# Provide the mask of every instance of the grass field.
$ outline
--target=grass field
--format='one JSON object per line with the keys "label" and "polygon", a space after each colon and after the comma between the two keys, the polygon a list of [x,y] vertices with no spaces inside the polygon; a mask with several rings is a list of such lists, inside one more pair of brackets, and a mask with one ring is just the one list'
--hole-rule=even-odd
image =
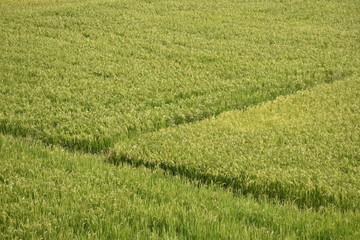
{"label": "grass field", "polygon": [[0,239],[337,239],[360,239],[360,2],[356,0],[288,0],[208,0],[0,0]]}

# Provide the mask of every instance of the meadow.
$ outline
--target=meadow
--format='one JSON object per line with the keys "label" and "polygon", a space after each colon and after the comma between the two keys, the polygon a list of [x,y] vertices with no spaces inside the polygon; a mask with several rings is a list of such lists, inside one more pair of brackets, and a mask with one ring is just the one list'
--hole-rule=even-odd
{"label": "meadow", "polygon": [[356,0],[288,0],[182,0],[0,0],[0,239],[337,239],[360,239],[360,2]]}

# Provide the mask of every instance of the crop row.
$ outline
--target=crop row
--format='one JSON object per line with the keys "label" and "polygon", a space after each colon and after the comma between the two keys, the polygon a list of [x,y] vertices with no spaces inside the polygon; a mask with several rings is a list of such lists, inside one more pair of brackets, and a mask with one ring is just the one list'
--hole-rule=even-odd
{"label": "crop row", "polygon": [[171,176],[160,170],[151,171],[145,168],[134,168],[130,166],[115,167],[105,163],[103,158],[84,154],[74,153],[70,154],[59,148],[45,148],[39,144],[35,145],[12,138],[0,135],[0,239],[37,239],[41,238],[52,239],[331,239],[356,239],[360,237],[359,227],[360,221],[358,213],[348,212],[343,213],[334,209],[323,209],[322,213],[308,210],[300,210],[290,203],[282,205],[275,205],[265,201],[256,201],[250,198],[234,197],[232,193],[224,191],[214,186],[202,186],[184,179]]}
{"label": "crop row", "polygon": [[243,193],[283,200],[291,200],[301,206],[318,208],[323,206],[332,205],[344,209],[360,209],[360,167],[359,163],[360,153],[360,82],[358,76],[351,79],[315,87],[309,91],[303,91],[293,95],[278,98],[274,101],[256,106],[243,111],[231,111],[214,118],[194,124],[180,126],[142,135],[126,142],[121,142],[112,149],[110,159],[116,163],[124,161],[139,165],[156,166],[196,179],[208,182],[216,182],[235,189]]}
{"label": "crop row", "polygon": [[98,0],[92,1],[64,1],[52,2],[0,1],[0,131],[9,134],[34,137],[48,143],[55,143],[75,149],[98,152],[131,135],[203,119],[231,109],[240,109],[322,83],[340,80],[356,71],[359,64],[359,57],[357,32],[359,19],[356,9],[357,1],[318,1],[309,7],[307,2],[295,1],[291,4],[274,1],[156,1],[146,2]]}

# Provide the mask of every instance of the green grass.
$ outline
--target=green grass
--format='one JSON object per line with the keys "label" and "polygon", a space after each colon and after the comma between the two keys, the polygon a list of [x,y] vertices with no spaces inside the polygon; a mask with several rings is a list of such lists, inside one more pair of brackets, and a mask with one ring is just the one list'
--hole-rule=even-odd
{"label": "green grass", "polygon": [[47,143],[54,143],[74,149],[97,152],[112,146],[115,142],[136,134],[203,119],[231,109],[239,109],[273,99],[277,96],[287,94],[322,83],[340,80],[359,70],[359,43],[360,5],[358,1],[234,1],[230,0],[140,1],[127,0],[55,1],[16,1],[0,0],[0,132],[8,134],[33,137]]}
{"label": "green grass", "polygon": [[322,85],[290,96],[280,97],[273,101],[241,111],[226,112],[217,117],[194,124],[180,126],[142,135],[138,138],[119,143],[112,151],[110,158],[115,164],[122,161],[149,166],[157,166],[203,181],[215,181],[255,196],[265,196],[281,200],[290,200],[301,206],[318,208],[332,204],[341,209],[360,209],[360,147],[360,81],[357,76],[343,81]]}
{"label": "green grass", "polygon": [[249,197],[237,196],[214,185],[204,186],[198,182],[189,181],[181,177],[174,177],[159,169],[151,170],[142,167],[136,168],[127,165],[116,167],[105,163],[103,157],[76,153],[69,153],[58,147],[47,148],[41,145],[0,135],[0,239],[183,239],[359,239],[360,219],[359,212],[341,212],[334,208],[325,208],[318,212],[310,210],[299,210],[295,205],[288,203],[281,205],[272,204],[266,201],[257,201]]}

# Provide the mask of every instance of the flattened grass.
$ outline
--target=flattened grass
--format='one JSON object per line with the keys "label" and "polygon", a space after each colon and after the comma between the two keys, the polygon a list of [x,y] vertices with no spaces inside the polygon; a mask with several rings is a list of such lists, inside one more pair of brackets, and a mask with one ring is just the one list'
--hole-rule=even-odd
{"label": "flattened grass", "polygon": [[159,169],[153,171],[145,168],[135,168],[126,165],[118,167],[105,163],[102,157],[67,152],[59,148],[46,148],[39,144],[29,144],[13,138],[0,135],[0,239],[182,239],[356,239],[360,237],[360,216],[358,212],[341,212],[333,208],[327,208],[320,212],[314,212],[310,210],[300,210],[293,204],[276,205],[265,201],[256,201],[252,198],[238,197],[215,186],[203,186],[186,178],[174,177]]}
{"label": "flattened grass", "polygon": [[231,111],[214,118],[194,124],[180,126],[142,135],[139,138],[119,143],[112,151],[111,160],[117,163],[123,161],[150,166],[157,166],[194,178],[209,182],[214,181],[253,195],[293,201],[301,206],[318,208],[322,206],[333,205],[341,209],[359,209],[360,203],[360,85],[359,78],[354,77],[345,81],[322,85],[290,96],[280,97],[274,101],[250,108],[244,111]]}
{"label": "flattened grass", "polygon": [[98,152],[131,135],[198,120],[232,109],[239,109],[322,83],[341,79],[357,71],[359,65],[359,54],[358,27],[360,22],[358,1],[274,1],[233,1],[229,0],[199,1],[134,1],[126,0],[56,1],[45,0],[41,1],[0,1],[0,131],[9,134],[34,137],[48,143],[55,143],[75,149]]}

